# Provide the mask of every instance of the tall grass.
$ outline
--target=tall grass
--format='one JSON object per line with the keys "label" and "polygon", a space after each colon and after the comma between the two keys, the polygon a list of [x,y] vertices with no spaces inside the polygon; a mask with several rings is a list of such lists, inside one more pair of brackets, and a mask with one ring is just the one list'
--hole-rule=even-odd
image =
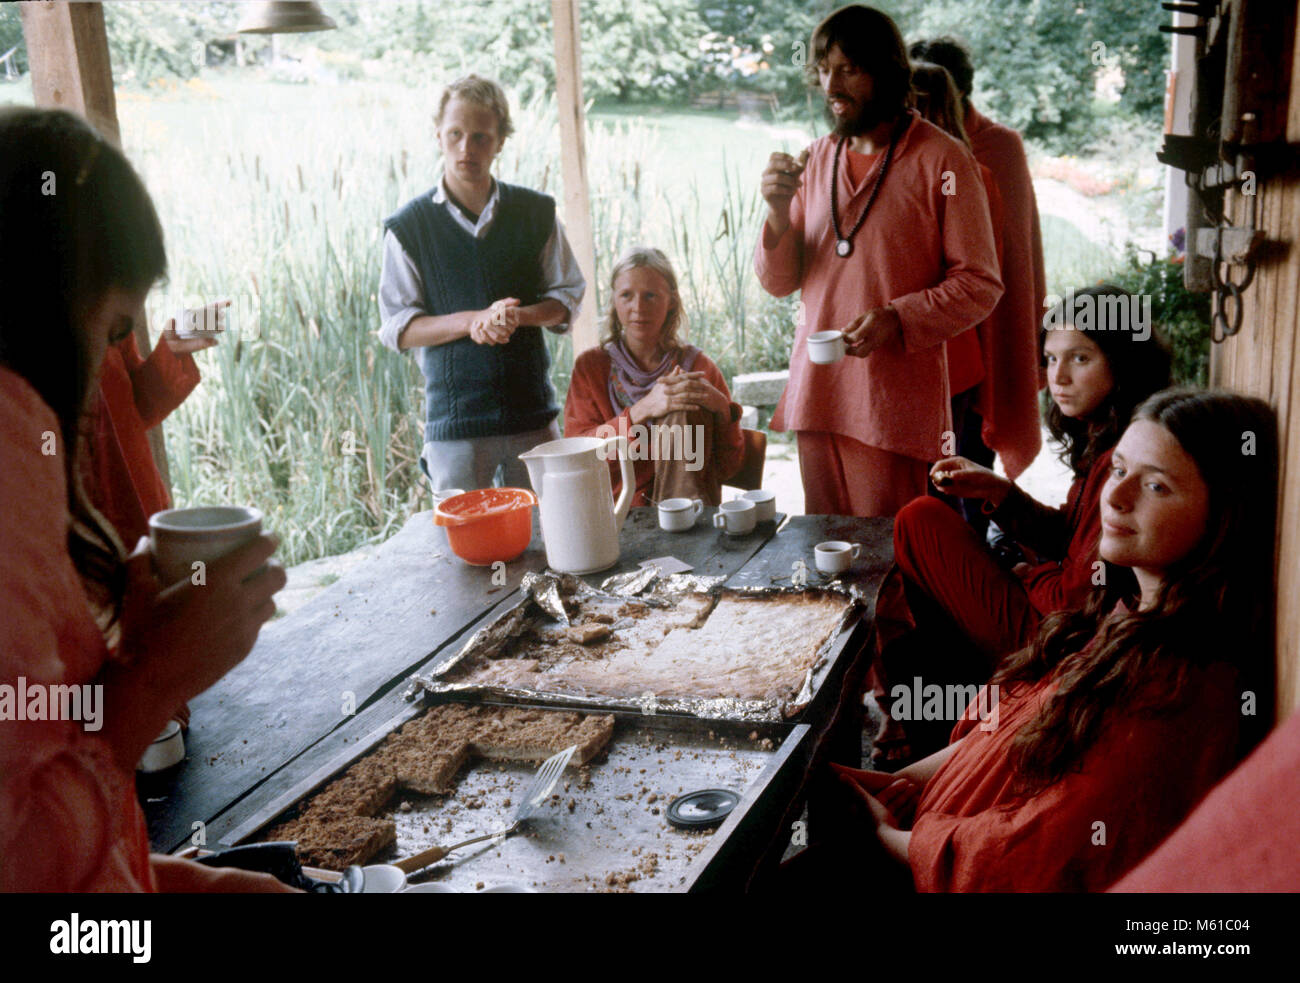
{"label": "tall grass", "polygon": [[[432,186],[440,169],[431,116],[440,91],[361,82],[307,87],[232,79],[188,82],[163,93],[118,95],[124,143],[158,203],[168,241],[171,280],[152,300],[154,331],[180,299],[238,297],[232,331],[217,348],[198,356],[205,381],[165,425],[176,504],[256,503],[282,538],[281,556],[291,564],[382,539],[429,502],[417,461],[422,441],[423,388],[414,359],[385,350],[376,337],[383,219],[405,201]],[[752,274],[752,249],[763,211],[757,185],[768,137],[716,124],[716,140],[728,147],[720,166],[699,147],[703,125],[694,117],[678,132],[660,116],[649,120],[607,117],[589,127],[587,151],[596,267],[586,294],[602,322],[609,301],[608,274],[619,253],[636,242],[659,246],[673,258],[682,288],[689,338],[717,361],[725,376],[787,367],[797,303],[765,295]],[[515,110],[515,131],[499,158],[498,175],[563,199],[554,102],[535,101]],[[1049,286],[1061,289],[1097,278],[1115,265],[1114,258],[1069,225],[1044,220]],[[554,385],[563,401],[574,360],[571,339],[547,333]]]}
{"label": "tall grass", "polygon": [[[168,96],[124,98],[120,107],[125,145],[158,203],[168,241],[170,281],[150,299],[154,329],[184,300],[235,296],[231,330],[218,347],[198,357],[205,381],[165,425],[168,453],[177,505],[231,501],[258,505],[282,539],[281,554],[288,564],[340,552],[386,537],[429,501],[418,466],[423,414],[422,379],[413,359],[387,350],[376,339],[383,219],[405,201],[432,186],[439,168],[430,115],[439,93],[356,84],[311,89],[231,81],[214,88],[196,82]],[[692,340],[714,356],[725,372],[784,367],[792,329],[788,303],[765,298],[754,281],[750,259],[759,206],[757,182],[727,171],[720,214],[710,214],[696,193],[685,203],[654,179],[669,163],[657,131],[632,120],[591,128],[588,150],[597,267],[585,301],[607,309],[609,268],[621,250],[642,241],[670,250],[689,289],[685,299]],[[560,196],[558,134],[553,103],[538,101],[521,107],[497,168],[501,178]],[[574,357],[570,339],[548,334],[556,389],[563,400]]]}

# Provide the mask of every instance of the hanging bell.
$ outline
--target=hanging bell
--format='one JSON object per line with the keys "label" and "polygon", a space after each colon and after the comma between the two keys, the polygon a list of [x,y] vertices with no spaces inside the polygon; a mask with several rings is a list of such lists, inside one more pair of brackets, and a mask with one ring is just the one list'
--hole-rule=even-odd
{"label": "hanging bell", "polygon": [[316,2],[250,2],[243,5],[245,9],[236,28],[236,33],[259,34],[298,33],[335,29],[336,23],[322,11]]}

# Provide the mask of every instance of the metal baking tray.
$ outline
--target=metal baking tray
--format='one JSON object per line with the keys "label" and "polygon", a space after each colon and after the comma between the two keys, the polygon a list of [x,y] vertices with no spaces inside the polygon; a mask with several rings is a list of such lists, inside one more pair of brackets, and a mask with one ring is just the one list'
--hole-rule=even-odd
{"label": "metal baking tray", "polygon": [[[598,590],[573,577],[549,573],[524,575],[519,598],[490,622],[477,630],[459,651],[433,665],[427,672],[414,674],[405,696],[412,700],[425,692],[460,700],[542,705],[593,712],[645,712],[652,709],[656,714],[755,723],[799,719],[846,644],[861,614],[861,600],[850,586],[723,588],[721,579],[684,576],[660,577],[654,567],[610,579]],[[713,698],[654,698],[652,706],[642,698],[578,694],[456,680],[457,673],[503,648],[535,619],[568,625],[570,614],[564,600],[620,602],[631,598],[655,606],[670,606],[677,597],[690,593],[707,593],[755,600],[799,594],[833,594],[847,601],[838,626],[825,640],[793,699],[784,701]]]}
{"label": "metal baking tray", "polygon": [[[503,886],[550,892],[683,892],[703,887],[740,886],[774,834],[771,824],[782,814],[781,785],[799,768],[808,726],[773,723],[748,724],[617,713],[613,737],[604,752],[585,766],[567,769],[552,796],[518,834],[463,848],[409,879],[411,883],[436,882],[467,893]],[[478,760],[464,767],[453,794],[429,797],[400,792],[381,815],[397,822],[397,848],[368,862],[384,863],[506,827],[537,765]],[[245,842],[268,825],[292,817],[297,805],[376,745],[384,734],[413,716],[407,711],[281,796],[240,825],[223,843]],[[705,831],[683,831],[667,823],[667,808],[673,797],[703,788],[728,788],[741,800],[720,827]]]}

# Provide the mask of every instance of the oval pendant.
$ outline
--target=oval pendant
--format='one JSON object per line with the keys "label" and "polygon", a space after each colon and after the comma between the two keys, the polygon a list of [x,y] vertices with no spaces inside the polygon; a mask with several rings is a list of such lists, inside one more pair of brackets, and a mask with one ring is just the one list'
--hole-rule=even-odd
{"label": "oval pendant", "polygon": [[841,239],[837,241],[836,252],[841,258],[847,258],[852,252],[852,243],[846,239]]}

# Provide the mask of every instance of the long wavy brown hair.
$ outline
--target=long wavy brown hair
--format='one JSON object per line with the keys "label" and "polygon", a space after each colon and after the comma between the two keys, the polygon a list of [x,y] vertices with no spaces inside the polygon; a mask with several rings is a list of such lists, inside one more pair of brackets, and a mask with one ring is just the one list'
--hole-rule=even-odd
{"label": "long wavy brown hair", "polygon": [[1120,600],[1137,607],[1117,578],[1110,578],[1082,610],[1056,613],[1045,620],[1032,646],[1011,657],[991,681],[1003,685],[1037,681],[1055,673],[1059,686],[1038,718],[1019,732],[1010,753],[1021,793],[1031,794],[1053,783],[1076,767],[1114,713],[1160,714],[1181,706],[1192,674],[1214,662],[1226,662],[1236,667],[1241,691],[1255,693],[1259,714],[1244,718],[1241,752],[1262,738],[1272,722],[1274,558],[1278,461],[1277,423],[1272,409],[1261,400],[1228,392],[1169,389],[1150,398],[1137,409],[1134,418],[1163,425],[1193,460],[1209,492],[1205,536],[1183,559],[1168,569],[1151,608],[1111,618]]}
{"label": "long wavy brown hair", "polygon": [[0,363],[25,379],[58,417],[67,490],[68,550],[106,627],[118,614],[124,587],[123,549],[112,527],[87,501],[80,482],[78,462],[83,449],[85,411],[99,379],[84,326],[89,311],[112,287],[141,293],[166,274],[162,228],[144,185],[122,153],[99,136],[84,120],[67,111],[0,107],[0,259]]}

